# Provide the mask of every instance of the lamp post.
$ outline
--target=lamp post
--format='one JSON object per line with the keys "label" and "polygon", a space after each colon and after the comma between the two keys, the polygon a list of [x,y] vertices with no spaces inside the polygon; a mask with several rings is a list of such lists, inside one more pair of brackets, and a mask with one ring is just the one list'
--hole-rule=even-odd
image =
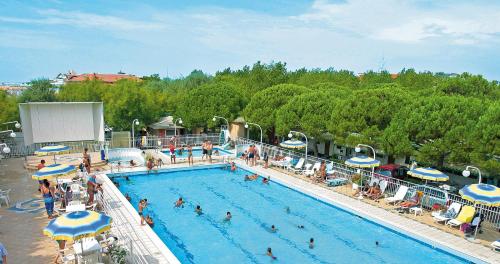
{"label": "lamp post", "polygon": [[479,179],[478,182],[480,185],[482,177],[481,176],[481,172],[479,168],[472,166],[466,166],[465,170],[462,173],[463,176],[465,177],[469,177],[471,173],[470,169],[474,169],[477,170]]}
{"label": "lamp post", "polygon": [[245,124],[245,128],[247,128],[248,130],[249,126],[249,125],[253,125],[259,127],[260,131],[260,143],[262,147],[263,139],[263,132],[261,126],[255,123],[252,123],[248,122]]}
{"label": "lamp post", "polygon": [[288,137],[291,138],[292,138],[294,132],[295,133],[302,135],[305,139],[306,143],[305,150],[305,161],[307,162],[308,145],[308,141],[307,137],[304,133],[296,131],[292,131],[292,130],[288,133]]}
{"label": "lamp post", "polygon": [[6,143],[2,143],[1,142],[0,147],[3,146],[3,148],[1,150],[5,153],[7,154],[10,153],[11,150]]}
{"label": "lamp post", "polygon": [[8,122],[2,123],[2,125],[6,124],[10,124],[15,123],[15,128],[19,128],[17,129],[21,128],[21,124],[17,121],[12,121]]}
{"label": "lamp post", "polygon": [[[465,170],[462,173],[463,176],[467,178],[468,177],[472,174],[471,173],[470,169],[475,169],[478,173],[478,183],[481,184],[481,172],[479,168],[472,166],[466,166]],[[477,224],[475,229],[474,236],[474,240],[473,238],[472,242],[476,242],[476,237],[478,229],[479,224]],[[482,208],[482,206],[481,206],[479,214],[479,218],[481,216]]]}
{"label": "lamp post", "polygon": [[174,137],[175,141],[174,143],[176,148],[177,139],[176,137],[177,135],[177,129],[176,125],[178,121],[181,126],[183,122],[181,118],[177,118],[174,122]]}
{"label": "lamp post", "polygon": [[135,134],[134,136],[135,125],[139,125],[139,121],[138,119],[134,119],[132,122],[132,147],[135,148]]}
{"label": "lamp post", "polygon": [[12,130],[6,130],[4,131],[0,131],[0,133],[7,133],[5,132],[9,133],[9,136],[13,138],[16,137],[16,133]]}
{"label": "lamp post", "polygon": [[229,123],[227,119],[223,117],[217,116],[214,115],[213,119],[212,119],[214,122],[218,119],[222,119],[226,122],[228,130],[229,128]]}

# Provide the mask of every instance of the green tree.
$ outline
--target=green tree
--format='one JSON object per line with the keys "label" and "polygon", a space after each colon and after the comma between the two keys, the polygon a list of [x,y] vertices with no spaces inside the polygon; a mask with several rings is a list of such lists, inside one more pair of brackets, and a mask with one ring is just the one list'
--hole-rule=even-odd
{"label": "green tree", "polygon": [[10,95],[4,91],[0,91],[0,123],[9,122],[19,120],[19,114],[17,102],[15,96]]}
{"label": "green tree", "polygon": [[109,84],[104,84],[102,81],[94,79],[95,80],[88,80],[81,82],[68,83],[62,86],[59,90],[57,97],[58,101],[79,102],[101,102],[104,95],[107,91],[110,86]]}
{"label": "green tree", "polygon": [[20,102],[52,102],[56,100],[54,88],[49,79],[37,79],[33,80],[29,83],[29,88],[24,91],[19,98]]}
{"label": "green tree", "polygon": [[214,83],[206,84],[188,91],[186,95],[179,97],[178,105],[175,114],[183,119],[183,125],[189,128],[205,127],[206,126],[213,127],[221,121],[212,122],[212,119],[214,115],[225,117],[230,122],[238,116],[245,103],[242,96],[235,87],[228,83],[224,82],[216,82]]}
{"label": "green tree", "polygon": [[276,113],[279,108],[287,103],[293,97],[304,93],[310,91],[308,88],[302,86],[290,84],[280,84],[265,89],[255,94],[245,108],[243,113],[246,120],[260,125],[267,133],[271,142],[273,140],[275,133]]}
{"label": "green tree", "polygon": [[487,111],[479,119],[476,126],[473,130],[473,137],[477,139],[474,143],[474,147],[471,155],[472,157],[472,162],[483,171],[493,176],[496,176],[497,182],[500,177],[500,106],[500,102],[496,101],[495,103],[491,104]]}

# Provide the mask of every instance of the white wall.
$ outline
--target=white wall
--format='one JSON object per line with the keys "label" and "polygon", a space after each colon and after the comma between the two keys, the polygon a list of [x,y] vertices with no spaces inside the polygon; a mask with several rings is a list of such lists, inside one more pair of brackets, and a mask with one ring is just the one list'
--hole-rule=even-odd
{"label": "white wall", "polygon": [[103,103],[79,102],[58,102],[50,103],[45,102],[41,103],[31,103],[19,104],[20,114],[24,135],[25,145],[36,143],[73,141],[91,140],[98,141],[104,141],[104,130],[103,107]]}

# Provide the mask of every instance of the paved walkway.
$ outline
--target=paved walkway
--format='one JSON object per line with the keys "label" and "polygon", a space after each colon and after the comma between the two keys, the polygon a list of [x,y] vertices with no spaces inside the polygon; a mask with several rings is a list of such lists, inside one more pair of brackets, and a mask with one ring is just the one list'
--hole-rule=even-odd
{"label": "paved walkway", "polygon": [[[36,200],[31,203],[27,203],[22,207],[36,211],[34,212],[17,212],[10,210],[3,203],[0,209],[0,240],[8,250],[8,263],[52,263],[56,256],[57,250],[56,243],[42,234],[43,228],[47,225],[48,221],[44,208],[43,201]],[[30,178],[24,169],[24,159],[19,158],[15,159],[2,160],[2,163],[8,166],[0,168],[6,174],[0,175],[0,189],[11,189],[11,207],[16,205],[16,202],[42,198],[41,197],[38,190],[38,183]],[[42,210],[35,210],[38,206]]]}
{"label": "paved walkway", "polygon": [[238,165],[252,170],[261,175],[269,176],[275,181],[310,195],[316,198],[339,206],[365,218],[374,220],[401,232],[424,241],[434,246],[439,245],[447,248],[455,254],[460,256],[468,255],[488,263],[500,263],[500,254],[491,249],[479,244],[475,244],[455,235],[442,231],[438,229],[421,223],[358,200],[317,185],[277,171],[272,169],[265,169],[259,166],[249,168],[244,162],[237,160]]}

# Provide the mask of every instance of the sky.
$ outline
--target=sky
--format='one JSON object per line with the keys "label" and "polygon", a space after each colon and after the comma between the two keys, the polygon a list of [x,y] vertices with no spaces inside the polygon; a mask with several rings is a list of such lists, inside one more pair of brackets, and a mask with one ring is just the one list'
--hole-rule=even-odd
{"label": "sky", "polygon": [[164,77],[174,78],[188,75],[195,68],[211,74],[228,67],[235,69],[260,61],[265,63],[283,61],[291,71],[299,68],[346,69],[359,74],[368,70],[398,72],[404,68],[413,68],[419,71],[480,74],[491,80],[500,80],[500,1],[450,0],[433,1],[427,0],[373,0],[309,0],[222,0],[158,0],[154,1],[108,0],[65,1],[60,0],[1,0],[0,5],[0,82],[22,82],[41,77],[52,78],[71,69],[79,73],[115,73],[120,71],[141,76],[157,73]]}

